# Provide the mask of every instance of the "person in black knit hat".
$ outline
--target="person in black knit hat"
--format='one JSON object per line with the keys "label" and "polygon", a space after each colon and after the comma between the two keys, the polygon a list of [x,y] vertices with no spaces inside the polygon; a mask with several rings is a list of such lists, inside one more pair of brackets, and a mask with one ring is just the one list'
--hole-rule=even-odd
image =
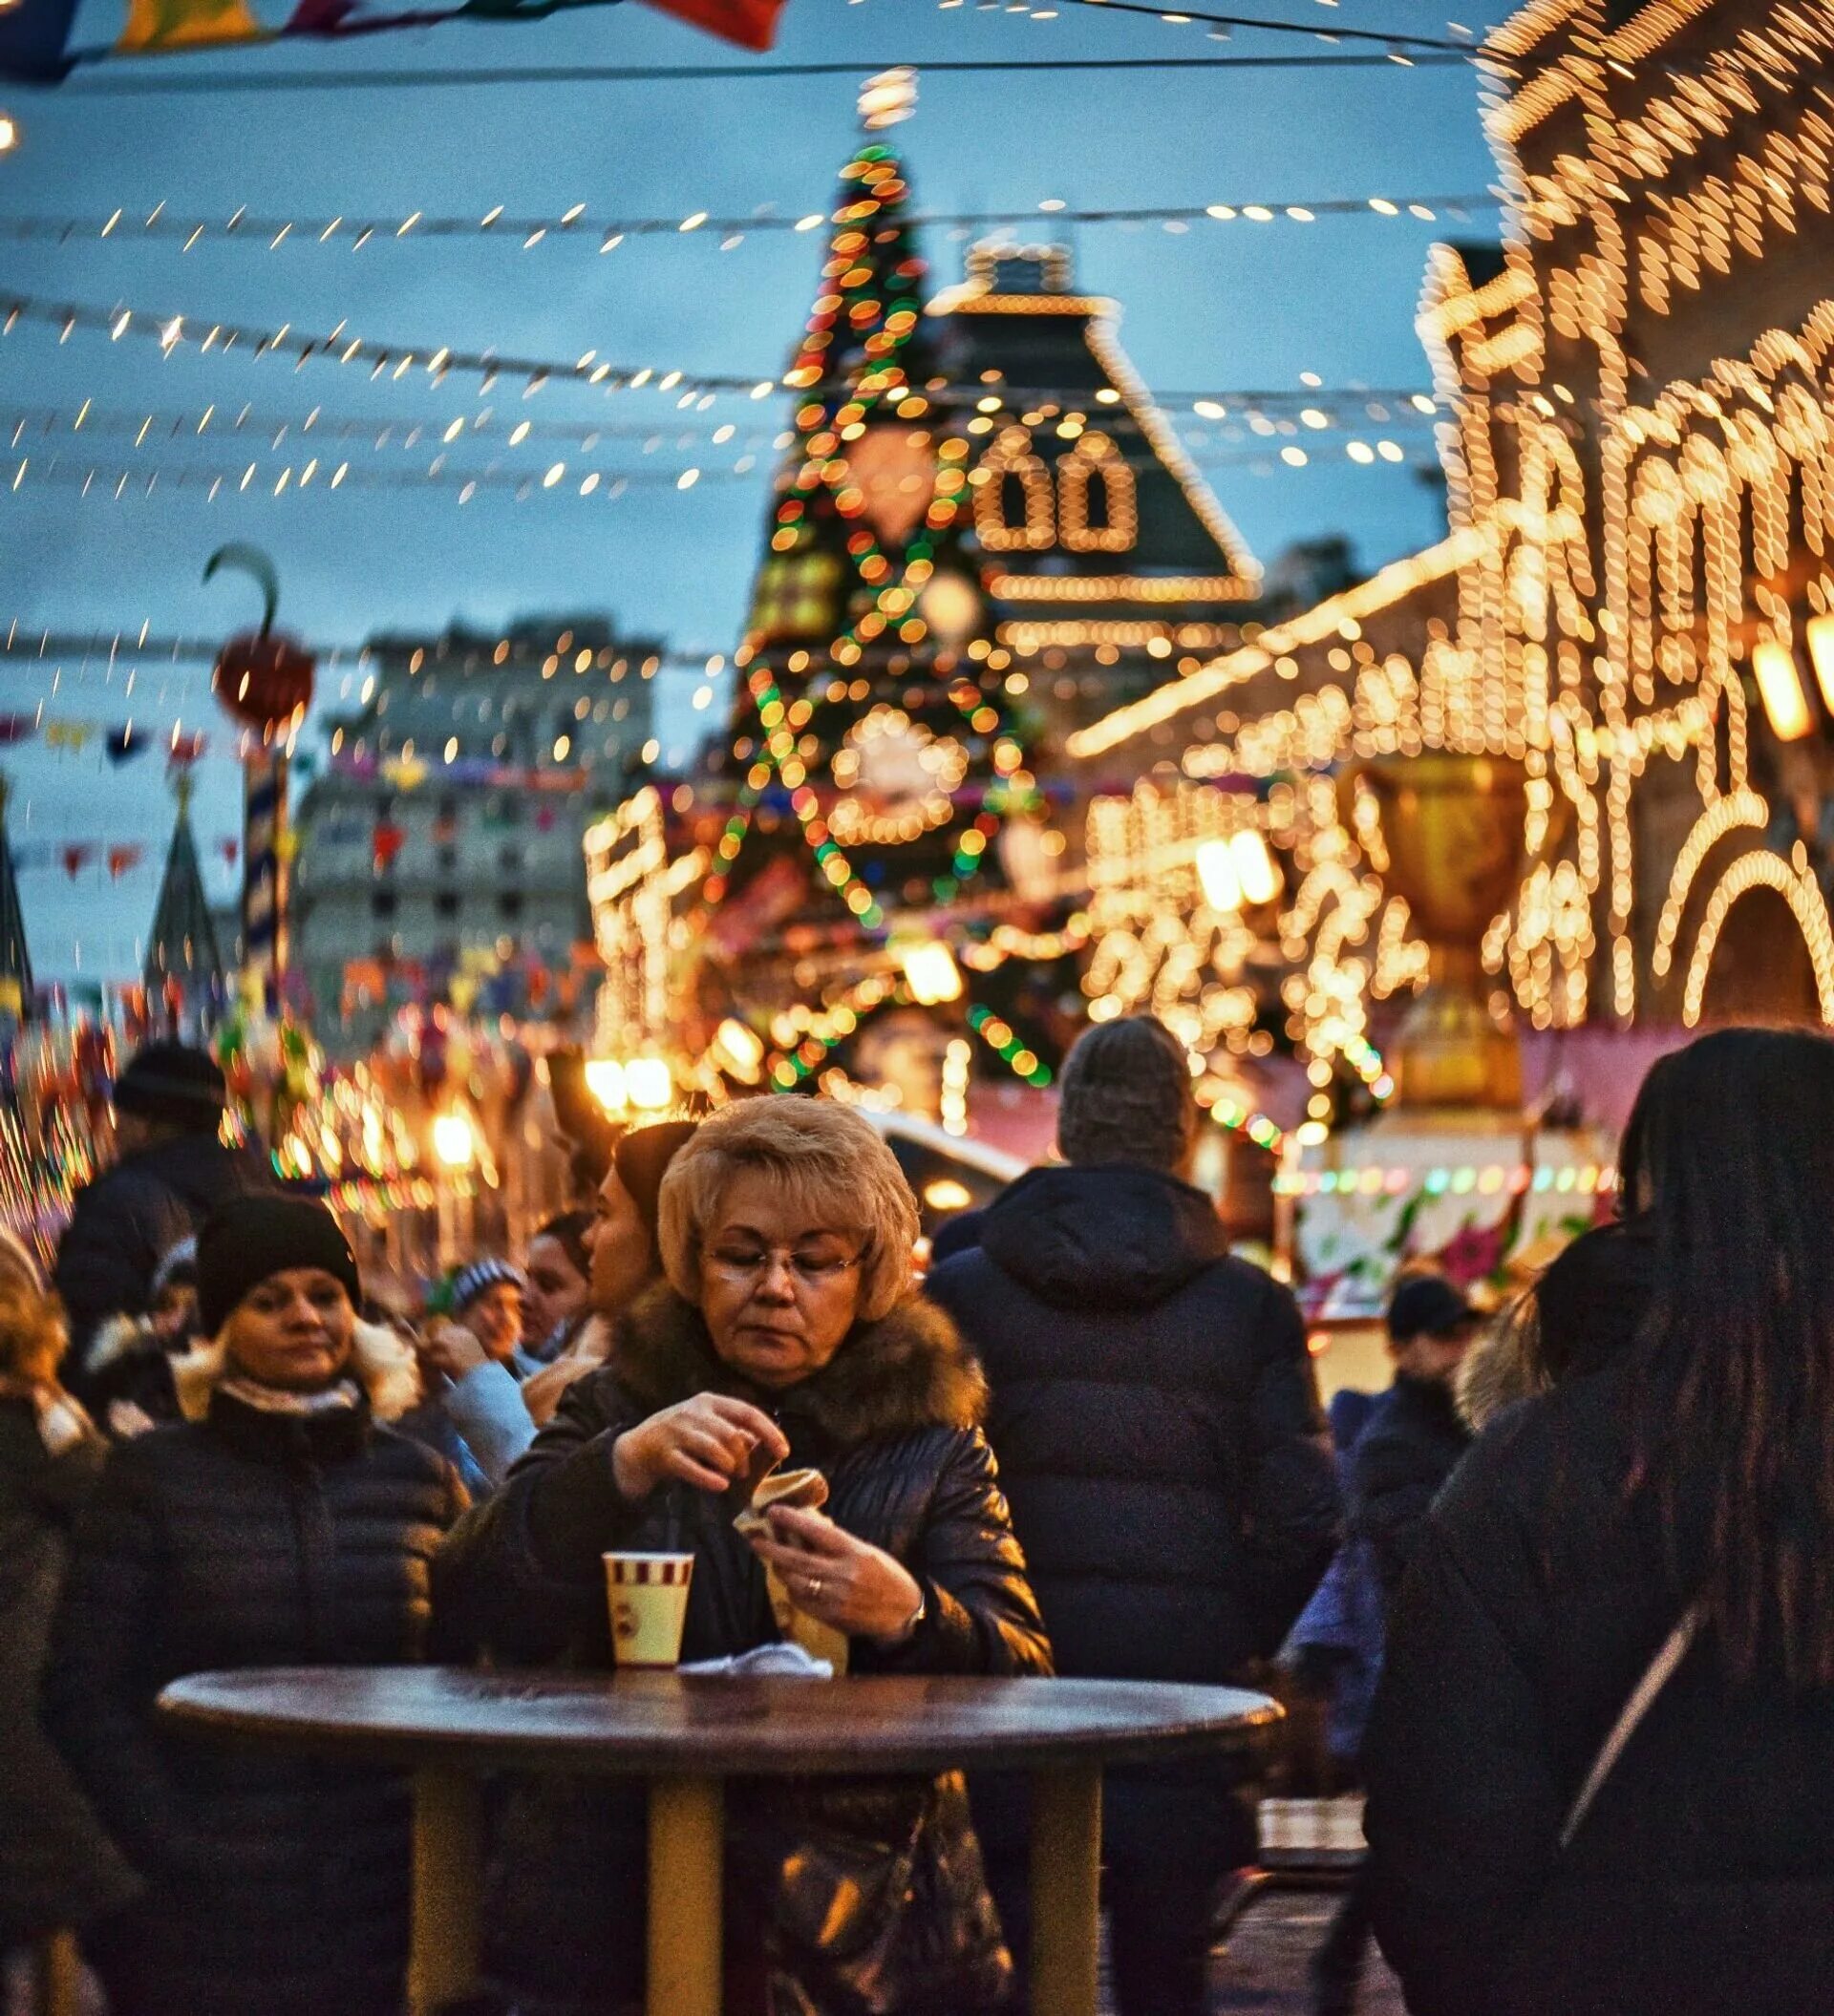
{"label": "person in black knit hat", "polygon": [[117,1446],[78,1534],[54,1636],[44,1713],[51,1732],[147,1890],[145,1900],[85,1936],[115,2016],[386,2016],[400,2009],[409,1907],[409,1792],[400,1776],[372,1768],[184,1740],[160,1724],[155,1702],[165,1684],[185,1673],[252,1666],[389,1665],[423,1657],[431,1557],[464,1503],[450,1464],[381,1424],[418,1394],[411,1350],[357,1319],[361,1281],[348,1241],[324,1206],[293,1199],[246,1197],[228,1203],[203,1225],[197,1259],[200,1310],[208,1342],[173,1368],[187,1420]]}
{"label": "person in black knit hat", "polygon": [[238,1196],[278,1192],[277,1181],[264,1155],[225,1146],[219,1137],[227,1099],[224,1073],[206,1050],[163,1039],[143,1045],[117,1077],[114,1096],[118,1160],[78,1194],[55,1263],[55,1286],[67,1311],[73,1345],[72,1387],[85,1399],[84,1368],[94,1335],[108,1317],[147,1314],[151,1284],[163,1255],[194,1233],[216,1207]]}

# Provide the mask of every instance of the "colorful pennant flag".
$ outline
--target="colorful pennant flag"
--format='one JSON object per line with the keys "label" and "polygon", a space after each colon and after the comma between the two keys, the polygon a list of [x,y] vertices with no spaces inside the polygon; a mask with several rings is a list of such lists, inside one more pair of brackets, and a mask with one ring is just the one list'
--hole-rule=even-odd
{"label": "colorful pennant flag", "polygon": [[[139,56],[298,38],[335,39],[434,25],[461,16],[501,21],[537,20],[574,7],[615,4],[615,0],[463,0],[458,6],[379,11],[359,0],[297,0],[287,19],[266,26],[247,0],[129,0],[126,25],[115,45],[68,48],[76,0],[14,0],[0,10],[0,78],[41,84],[61,81],[75,67],[117,55]],[[783,0],[646,0],[652,8],[701,31],[751,51],[772,49]]]}
{"label": "colorful pennant flag", "polygon": [[184,735],[175,732],[169,743],[168,755],[168,769],[177,769],[191,765],[203,755],[208,746],[207,738],[202,732]]}
{"label": "colorful pennant flag", "polygon": [[105,732],[104,751],[108,762],[116,768],[145,754],[152,745],[144,735],[136,736],[131,721],[118,729],[111,729]]}
{"label": "colorful pennant flag", "polygon": [[115,48],[118,53],[137,54],[188,48],[211,47],[269,38],[243,0],[129,0],[127,23]]}
{"label": "colorful pennant flag", "polygon": [[96,856],[96,848],[92,843],[75,843],[63,846],[61,850],[61,862],[70,881],[75,881],[82,868]]}
{"label": "colorful pennant flag", "polygon": [[13,746],[28,739],[35,732],[37,722],[34,713],[0,713],[0,747]]}
{"label": "colorful pennant flag", "polygon": [[107,869],[111,881],[118,881],[121,876],[139,864],[144,855],[144,848],[139,844],[111,845],[107,854]]}

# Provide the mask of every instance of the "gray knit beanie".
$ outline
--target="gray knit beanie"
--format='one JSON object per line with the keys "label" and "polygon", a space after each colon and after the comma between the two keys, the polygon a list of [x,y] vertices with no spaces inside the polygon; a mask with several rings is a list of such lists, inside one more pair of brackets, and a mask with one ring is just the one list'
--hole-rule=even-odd
{"label": "gray knit beanie", "polygon": [[1171,1172],[1183,1161],[1197,1126],[1197,1111],[1185,1049],[1163,1024],[1149,1015],[1094,1025],[1078,1038],[1066,1059],[1061,1075],[1057,1129],[1059,1151],[1071,1164],[1131,1163]]}

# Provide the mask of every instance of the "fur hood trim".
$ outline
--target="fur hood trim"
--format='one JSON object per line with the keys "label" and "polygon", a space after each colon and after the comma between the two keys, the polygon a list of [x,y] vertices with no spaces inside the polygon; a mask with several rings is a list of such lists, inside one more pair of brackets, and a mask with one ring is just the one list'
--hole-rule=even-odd
{"label": "fur hood trim", "polygon": [[117,1314],[102,1323],[94,1334],[84,1359],[83,1369],[89,1376],[95,1376],[141,1348],[155,1345],[158,1339],[149,1321],[143,1318],[126,1314]]}
{"label": "fur hood trim", "polygon": [[1457,1375],[1455,1390],[1457,1408],[1473,1433],[1479,1433],[1506,1408],[1549,1390],[1550,1384],[1540,1357],[1537,1313],[1532,1293],[1500,1313],[1468,1350]]}
{"label": "fur hood trim", "polygon": [[[876,1323],[857,1325],[827,1366],[785,1393],[746,1392],[767,1406],[790,1406],[825,1438],[843,1448],[939,1426],[964,1430],[979,1425],[986,1411],[987,1387],[979,1367],[970,1359],[951,1320],[939,1308],[913,1293]],[[716,1358],[699,1311],[666,1285],[650,1291],[618,1321],[608,1368],[630,1395],[654,1411],[711,1388],[729,1390],[745,1386]]]}
{"label": "fur hood trim", "polygon": [[[421,1399],[421,1382],[413,1348],[394,1328],[359,1320],[355,1326],[354,1347],[350,1369],[367,1393],[373,1415],[380,1421],[394,1421],[409,1411]],[[225,1346],[221,1339],[200,1344],[172,1362],[172,1371],[181,1408],[186,1420],[201,1421],[207,1415],[212,1392],[227,1371]]]}

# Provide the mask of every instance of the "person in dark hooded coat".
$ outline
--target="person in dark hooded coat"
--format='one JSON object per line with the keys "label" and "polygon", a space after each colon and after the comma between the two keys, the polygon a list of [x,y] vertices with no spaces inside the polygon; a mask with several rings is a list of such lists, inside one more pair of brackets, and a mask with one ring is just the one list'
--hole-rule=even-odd
{"label": "person in dark hooded coat", "polygon": [[219,1137],[227,1099],[224,1075],[208,1052],[172,1040],[145,1044],[123,1069],[113,1089],[118,1159],[78,1193],[56,1257],[55,1286],[67,1311],[74,1352],[73,1385],[81,1399],[92,1397],[82,1381],[95,1333],[111,1316],[147,1314],[153,1283],[164,1256],[195,1232],[217,1207],[239,1196],[277,1192],[279,1183],[266,1157],[249,1149],[226,1147]]}
{"label": "person in dark hooded coat", "polygon": [[[1329,1563],[1341,1534],[1339,1493],[1300,1315],[1290,1294],[1263,1272],[1231,1257],[1211,1199],[1185,1180],[1199,1122],[1184,1049],[1153,1018],[1101,1024],[1083,1034],[1064,1066],[1058,1131],[1067,1165],[1028,1172],[979,1216],[977,1247],[952,1255],[929,1274],[928,1293],[953,1316],[985,1366],[991,1391],[988,1430],[1060,1671],[1068,1675],[1226,1683],[1275,1651]],[[1253,1857],[1252,1819],[1232,1795],[1226,1768],[1110,1772],[1104,1842],[1118,2000],[1125,2016],[1182,2016],[1201,2008],[1211,1897],[1223,1877]],[[1011,1786],[979,1800],[1003,1918],[1022,1916],[1025,1889],[1013,1863]]]}
{"label": "person in dark hooded coat", "polygon": [[[1366,1755],[1375,1929],[1417,2016],[1825,2016],[1834,1970],[1834,1492],[1826,1429],[1834,1402],[1834,1253],[1826,1224],[1834,1182],[1834,1043],[1807,1032],[1727,1029],[1660,1061],[1646,1081],[1622,1156],[1634,1226],[1581,1258],[1612,1289],[1603,1322],[1578,1327],[1595,1356],[1648,1282],[1642,1316],[1619,1349],[1567,1367],[1552,1390],[1503,1411],[1478,1438],[1426,1517],[1396,1607]],[[1575,1829],[1575,1802],[1632,1695],[1658,1674],[1645,1711]],[[1556,1338],[1568,1333],[1555,1295]]]}

